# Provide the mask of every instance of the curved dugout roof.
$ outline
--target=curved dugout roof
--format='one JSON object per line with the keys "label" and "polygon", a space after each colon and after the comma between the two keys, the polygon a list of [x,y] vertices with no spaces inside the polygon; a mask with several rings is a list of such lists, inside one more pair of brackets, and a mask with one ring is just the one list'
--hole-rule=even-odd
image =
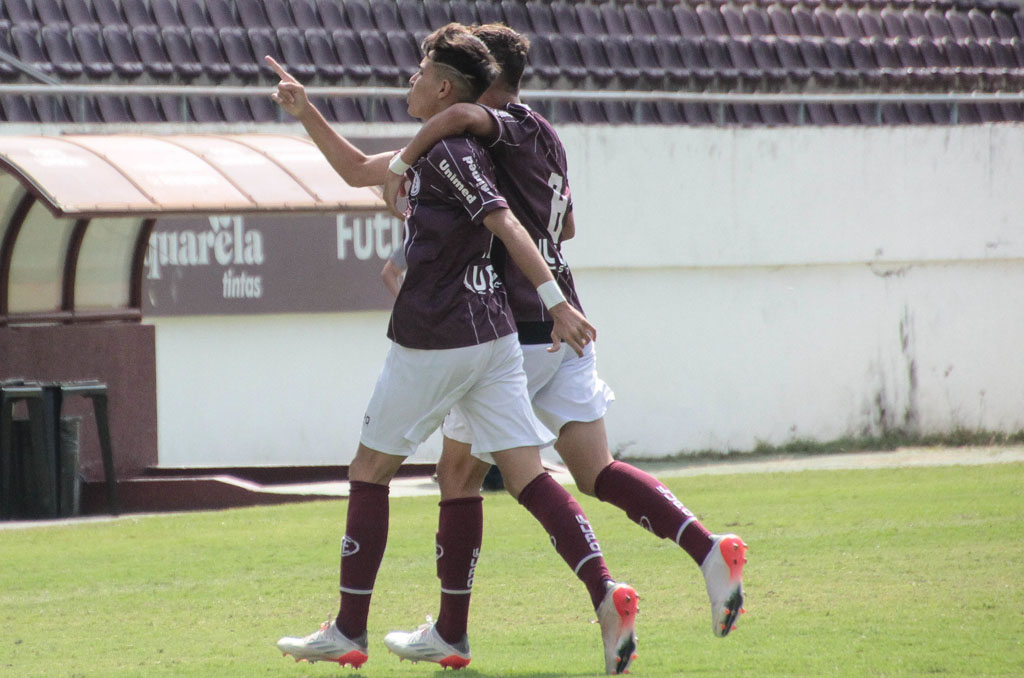
{"label": "curved dugout roof", "polygon": [[379,195],[371,189],[347,186],[311,141],[302,137],[268,134],[187,134],[169,135],[117,134],[110,135],[0,136],[0,326],[19,323],[70,322],[89,320],[136,320],[140,318],[142,265],[155,217],[169,215],[320,212],[385,209]]}

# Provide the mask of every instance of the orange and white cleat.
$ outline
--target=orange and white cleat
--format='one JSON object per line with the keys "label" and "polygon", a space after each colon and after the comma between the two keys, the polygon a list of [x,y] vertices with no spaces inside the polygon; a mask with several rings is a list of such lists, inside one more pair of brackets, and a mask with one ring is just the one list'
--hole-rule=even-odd
{"label": "orange and white cleat", "polygon": [[711,550],[701,566],[712,609],[713,632],[718,637],[725,637],[734,629],[737,617],[743,612],[744,594],[742,580],[743,569],[747,561],[746,554],[748,547],[739,537],[733,534],[714,536],[714,543]]}
{"label": "orange and white cleat", "polygon": [[411,632],[394,631],[385,635],[384,642],[390,651],[399,656],[400,660],[408,659],[415,663],[419,661],[427,661],[440,664],[444,669],[451,668],[455,671],[469,665],[471,658],[468,637],[464,635],[460,642],[453,645],[447,642],[437,633],[434,622],[428,615],[427,622]]}
{"label": "orange and white cleat", "polygon": [[278,649],[286,656],[291,655],[297,661],[307,661],[311,663],[319,661],[335,662],[342,666],[349,665],[358,670],[368,659],[367,637],[365,633],[358,639],[352,640],[343,635],[336,625],[336,621],[332,620],[322,624],[319,630],[305,637],[283,637],[277,643]]}
{"label": "orange and white cleat", "polygon": [[606,669],[607,674],[625,674],[636,657],[637,638],[635,632],[635,622],[638,609],[638,596],[634,588],[624,583],[616,583],[609,588],[597,610],[599,623],[601,627]]}

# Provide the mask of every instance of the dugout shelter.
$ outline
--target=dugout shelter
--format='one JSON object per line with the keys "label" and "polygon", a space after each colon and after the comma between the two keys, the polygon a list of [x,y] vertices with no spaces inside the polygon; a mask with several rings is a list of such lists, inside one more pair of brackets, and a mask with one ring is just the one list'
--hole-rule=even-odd
{"label": "dugout shelter", "polygon": [[[381,212],[384,204],[373,190],[347,186],[310,140],[295,135],[255,134],[109,134],[49,136],[0,136],[0,381],[61,382],[97,379],[109,388],[109,420],[117,479],[135,478],[158,463],[157,438],[156,342],[154,326],[143,324],[143,273],[154,225],[162,218],[225,215],[283,216]],[[86,416],[81,437],[81,468],[84,479],[83,504],[99,491],[103,473],[93,418]],[[210,235],[210,252],[230,245],[230,233]],[[85,414],[89,405],[68,400],[64,414]]]}

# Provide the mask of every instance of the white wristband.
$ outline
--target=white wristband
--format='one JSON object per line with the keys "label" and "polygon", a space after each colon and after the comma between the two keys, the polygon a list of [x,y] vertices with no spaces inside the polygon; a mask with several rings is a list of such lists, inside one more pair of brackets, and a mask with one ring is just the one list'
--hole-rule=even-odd
{"label": "white wristband", "polygon": [[552,279],[538,286],[537,291],[542,301],[549,310],[555,306],[566,301],[566,300],[557,282]]}
{"label": "white wristband", "polygon": [[400,176],[405,174],[405,173],[411,166],[402,159],[401,154],[404,148],[393,156],[388,166],[390,171]]}

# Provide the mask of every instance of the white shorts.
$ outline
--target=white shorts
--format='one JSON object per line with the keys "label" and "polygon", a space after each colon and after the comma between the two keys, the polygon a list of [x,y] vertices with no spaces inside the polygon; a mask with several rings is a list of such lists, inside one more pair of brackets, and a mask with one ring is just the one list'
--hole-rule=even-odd
{"label": "white shorts", "polygon": [[[614,398],[613,390],[597,375],[594,343],[587,346],[582,357],[578,357],[570,347],[564,343],[558,353],[547,352],[549,344],[527,345],[522,346],[529,393],[536,416],[555,437],[568,422],[591,422],[603,417]],[[472,431],[465,423],[465,413],[458,407],[453,407],[443,426],[444,435],[460,442],[476,445]]]}
{"label": "white shorts", "polygon": [[463,348],[436,350],[409,349],[393,343],[389,351],[365,413],[360,442],[367,447],[387,454],[409,456],[438,428],[451,408],[458,405],[480,455],[518,447],[550,445],[554,437],[536,418],[530,404],[518,335],[513,334],[494,341]]}

